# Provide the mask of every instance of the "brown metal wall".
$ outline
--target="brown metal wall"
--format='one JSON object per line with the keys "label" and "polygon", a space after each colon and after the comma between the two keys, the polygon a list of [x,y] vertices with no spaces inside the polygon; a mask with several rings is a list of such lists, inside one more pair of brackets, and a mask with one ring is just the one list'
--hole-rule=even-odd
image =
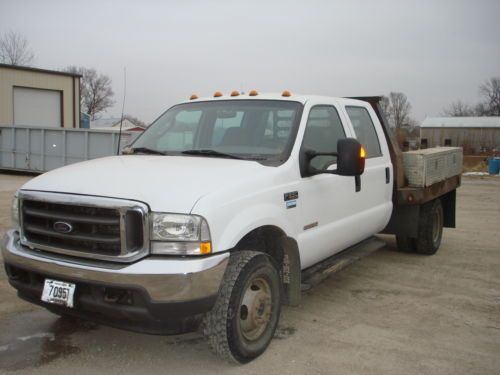
{"label": "brown metal wall", "polygon": [[445,139],[451,139],[451,146],[464,147],[464,151],[477,152],[483,147],[485,147],[489,150],[495,148],[500,149],[500,128],[421,128],[420,135],[421,140],[423,139],[427,139],[428,147],[445,146]]}

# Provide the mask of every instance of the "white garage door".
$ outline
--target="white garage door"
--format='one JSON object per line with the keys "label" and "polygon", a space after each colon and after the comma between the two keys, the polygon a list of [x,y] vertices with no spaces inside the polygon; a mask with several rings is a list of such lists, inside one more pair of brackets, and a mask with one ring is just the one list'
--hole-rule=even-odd
{"label": "white garage door", "polygon": [[61,91],[14,87],[14,125],[22,125],[46,127],[61,127],[61,119],[62,115],[61,108]]}

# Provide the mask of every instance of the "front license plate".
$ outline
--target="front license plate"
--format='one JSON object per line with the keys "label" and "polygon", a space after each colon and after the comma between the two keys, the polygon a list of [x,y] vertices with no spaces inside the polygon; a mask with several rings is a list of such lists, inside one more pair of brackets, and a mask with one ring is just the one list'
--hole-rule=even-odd
{"label": "front license plate", "polygon": [[45,279],[44,287],[42,295],[41,300],[49,303],[61,305],[73,308],[73,298],[76,285],[72,283],[70,283],[54,280],[49,279]]}

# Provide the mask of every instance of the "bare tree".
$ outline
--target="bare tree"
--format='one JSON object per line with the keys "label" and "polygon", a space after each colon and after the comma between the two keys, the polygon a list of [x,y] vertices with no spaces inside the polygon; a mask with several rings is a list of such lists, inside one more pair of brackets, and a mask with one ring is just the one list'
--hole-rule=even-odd
{"label": "bare tree", "polygon": [[387,120],[392,127],[392,120],[390,117],[390,101],[388,97],[386,96],[382,96],[380,101],[379,103],[382,111],[385,115]]}
{"label": "bare tree", "polygon": [[409,127],[413,126],[415,122],[410,118],[411,105],[408,100],[405,94],[400,92],[391,92],[388,98],[384,99],[381,104],[383,109],[385,106],[385,111],[390,125],[396,128]]}
{"label": "bare tree", "polygon": [[443,112],[446,116],[457,117],[463,117],[474,116],[476,113],[474,109],[469,105],[465,103],[460,100],[456,100],[456,101],[451,103],[450,106],[444,109]]}
{"label": "bare tree", "polygon": [[112,106],[114,103],[113,99],[114,93],[111,86],[111,79],[107,76],[102,74],[98,74],[95,69],[82,67],[71,66],[66,69],[66,71],[82,75],[81,86],[81,101],[82,111],[88,114],[92,120],[95,120],[97,115],[101,112]]}
{"label": "bare tree", "polygon": [[476,116],[488,116],[489,110],[489,106],[488,106],[483,103],[478,103],[474,108],[474,112]]}
{"label": "bare tree", "polygon": [[486,115],[491,116],[500,116],[500,77],[493,77],[481,84],[479,88],[479,93],[485,100],[484,104]]}
{"label": "bare tree", "polygon": [[22,66],[30,65],[34,59],[34,54],[30,47],[26,38],[21,34],[11,30],[0,36],[0,63]]}

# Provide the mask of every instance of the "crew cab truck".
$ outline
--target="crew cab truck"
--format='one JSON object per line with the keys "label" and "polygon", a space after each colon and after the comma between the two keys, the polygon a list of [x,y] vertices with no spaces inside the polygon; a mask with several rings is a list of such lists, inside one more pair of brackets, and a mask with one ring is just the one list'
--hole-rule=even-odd
{"label": "crew cab truck", "polygon": [[252,90],[247,96],[234,91],[229,95],[216,94],[210,98],[192,98],[167,110],[121,155],[92,160],[64,167],[36,177],[20,188],[13,201],[12,212],[15,228],[7,232],[2,243],[2,253],[9,281],[21,298],[61,315],[72,315],[142,332],[169,334],[202,329],[214,351],[223,358],[242,363],[248,362],[265,351],[275,331],[283,304],[298,305],[302,288],[318,274],[326,274],[348,259],[344,255],[377,247],[373,235],[383,231],[396,234],[401,250],[433,255],[439,248],[443,226],[453,227],[455,222],[455,190],[460,184],[460,176],[452,176],[429,186],[409,187],[405,181],[402,154],[378,105],[379,97],[337,98],[283,94],[261,94]]}

